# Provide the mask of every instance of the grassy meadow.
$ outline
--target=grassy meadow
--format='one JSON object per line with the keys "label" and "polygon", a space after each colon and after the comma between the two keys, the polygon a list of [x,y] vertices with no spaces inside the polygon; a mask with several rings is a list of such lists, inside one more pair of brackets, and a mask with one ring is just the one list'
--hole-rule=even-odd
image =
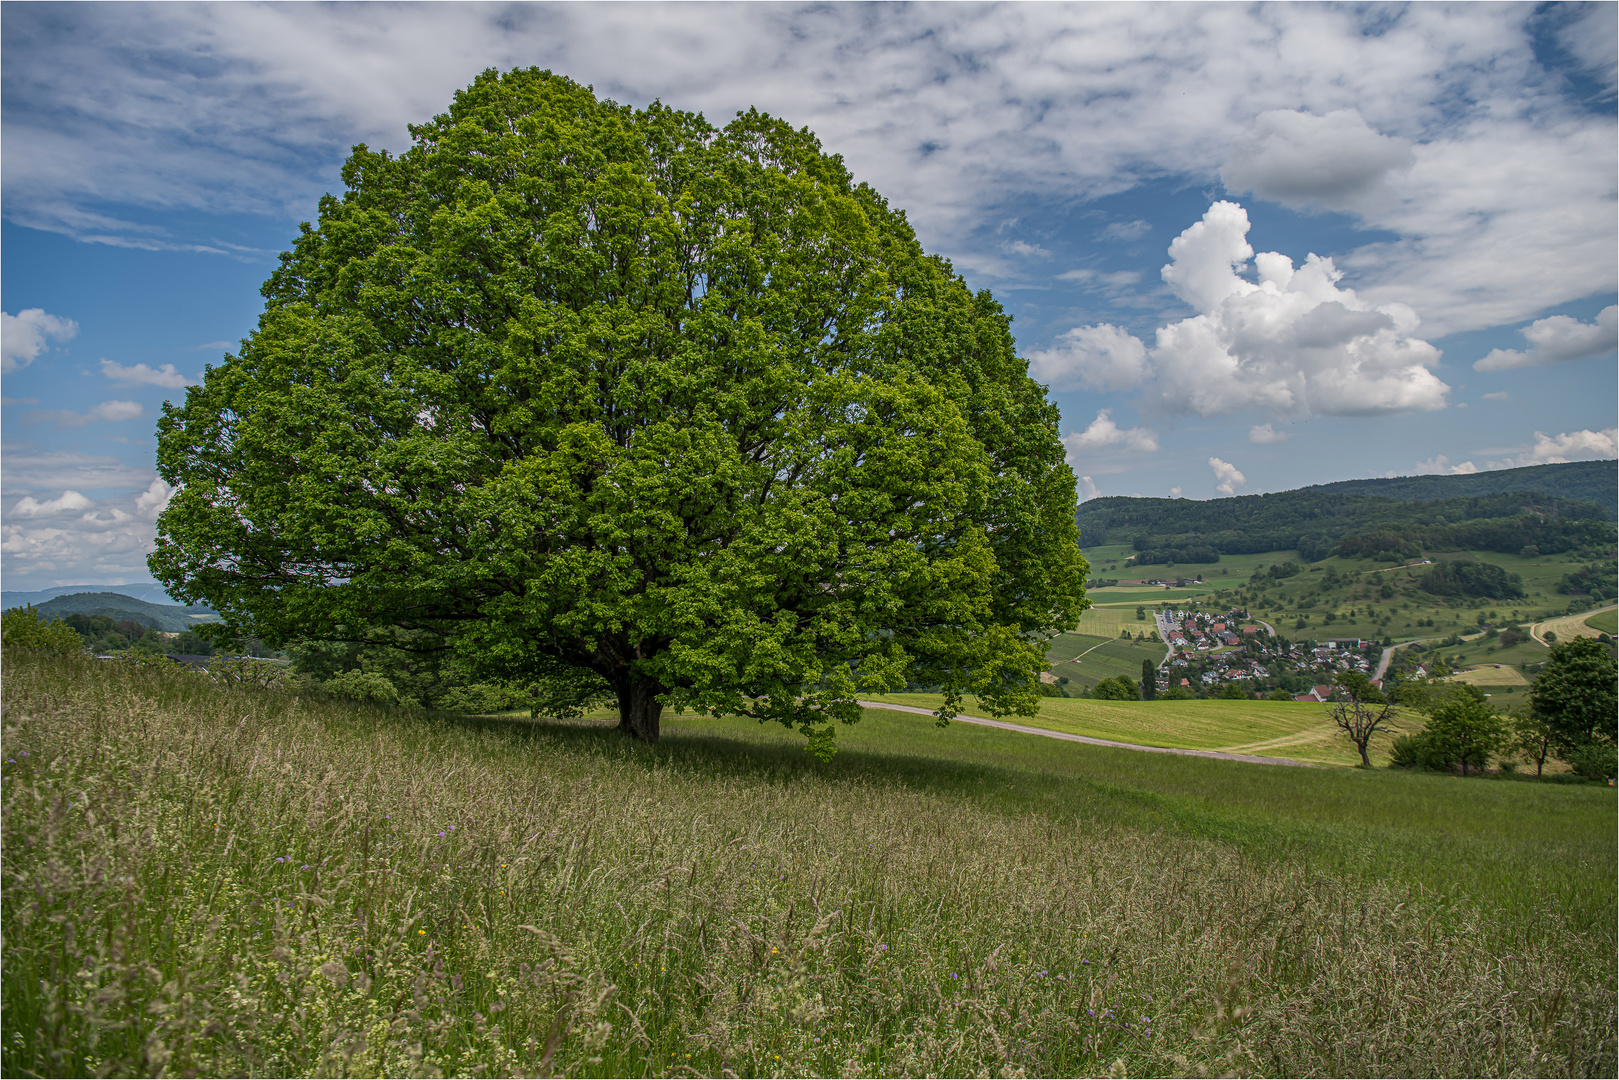
{"label": "grassy meadow", "polygon": [[[794,733],[735,719],[670,717],[658,747],[634,746],[602,722],[453,717],[211,683],[186,671],[6,652],[4,685],[1,1071],[6,1075],[761,1075],[1614,1075],[1615,805],[1611,789],[1340,769],[1293,769],[1106,749],[880,710],[840,734],[841,753],[822,765]],[[1220,721],[1237,738],[1251,722],[1235,711]]]}

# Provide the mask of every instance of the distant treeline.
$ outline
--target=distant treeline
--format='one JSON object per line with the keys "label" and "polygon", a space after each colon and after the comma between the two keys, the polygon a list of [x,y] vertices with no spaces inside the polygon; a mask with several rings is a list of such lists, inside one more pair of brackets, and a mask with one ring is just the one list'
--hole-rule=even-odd
{"label": "distant treeline", "polygon": [[1534,492],[1575,501],[1597,502],[1608,508],[1610,517],[1619,516],[1619,462],[1604,460],[1552,464],[1482,472],[1463,475],[1440,475],[1359,479],[1312,486],[1301,490],[1346,494],[1381,496],[1407,501],[1430,501],[1516,492]]}
{"label": "distant treeline", "polygon": [[1124,543],[1137,549],[1136,563],[1215,562],[1222,555],[1296,549],[1308,563],[1330,556],[1406,558],[1423,551],[1480,550],[1514,554],[1549,554],[1615,544],[1615,527],[1605,506],[1536,493],[1510,493],[1420,502],[1311,489],[1204,501],[1104,496],[1084,503],[1077,514],[1082,547]]}

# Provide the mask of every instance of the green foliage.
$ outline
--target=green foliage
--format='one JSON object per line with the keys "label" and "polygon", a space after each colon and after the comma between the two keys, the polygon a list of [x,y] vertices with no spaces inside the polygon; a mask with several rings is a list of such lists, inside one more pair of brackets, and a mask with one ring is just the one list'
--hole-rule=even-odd
{"label": "green foliage", "polygon": [[1612,746],[1619,735],[1619,676],[1613,654],[1609,647],[1591,638],[1576,638],[1555,644],[1530,690],[1530,708],[1534,716],[1551,730],[1551,742],[1558,755],[1565,760],[1589,743],[1596,741]]}
{"label": "green foliage", "polygon": [[1500,599],[1521,598],[1524,594],[1520,575],[1510,574],[1501,567],[1491,563],[1456,560],[1446,560],[1436,564],[1420,579],[1419,588],[1434,595]]}
{"label": "green foliage", "polygon": [[1609,561],[1601,564],[1593,563],[1563,576],[1556,587],[1558,593],[1566,595],[1583,595],[1598,599],[1613,599],[1619,592],[1619,562]]}
{"label": "green foliage", "polygon": [[916,683],[977,694],[997,713],[1034,710],[1043,655],[1035,633],[1069,628],[1082,608],[1087,565],[1076,549],[1074,476],[1064,464],[1056,411],[1015,351],[1006,314],[919,246],[908,223],[805,132],[753,111],[718,130],[693,113],[621,107],[549,72],[484,73],[439,117],[412,129],[414,145],[398,158],[359,146],[342,170],[346,193],[328,199],[263,289],[268,304],[255,332],[159,423],[159,471],[180,490],[161,517],[151,569],[178,597],[207,599],[228,619],[277,643],[392,627],[421,636],[417,648],[455,656],[477,678],[519,681],[547,701],[616,693],[626,731],[655,741],[663,706],[782,721],[829,754],[834,722],[858,720],[857,695]]}
{"label": "green foliage", "polygon": [[1087,696],[1099,700],[1124,701],[1140,701],[1139,687],[1128,676],[1118,675],[1100,681],[1092,687]]}
{"label": "green foliage", "polygon": [[1432,700],[1429,707],[1429,722],[1420,732],[1396,739],[1391,747],[1391,764],[1395,767],[1414,767],[1437,771],[1447,771],[1459,767],[1465,776],[1470,769],[1481,771],[1487,768],[1492,755],[1510,745],[1507,724],[1476,687],[1453,683],[1447,691]]}
{"label": "green foliage", "polygon": [[1161,548],[1140,550],[1134,557],[1134,565],[1143,565],[1189,563],[1197,564],[1216,563],[1220,560],[1220,552],[1208,546],[1191,546],[1180,548]]}
{"label": "green foliage", "polygon": [[1590,780],[1599,781],[1619,777],[1619,755],[1614,744],[1592,741],[1580,747],[1569,755],[1567,762],[1576,773]]}
{"label": "green foliage", "polygon": [[1141,664],[1141,672],[1140,691],[1142,700],[1150,701],[1155,699],[1157,691],[1156,681],[1157,677],[1157,668],[1153,661],[1144,657]]}
{"label": "green foliage", "polygon": [[46,618],[32,604],[19,608],[13,608],[0,615],[0,640],[7,646],[41,651],[51,654],[63,654],[84,652],[84,643],[79,634],[63,620]]}
{"label": "green foliage", "polygon": [[381,674],[359,670],[350,670],[336,674],[321,685],[325,691],[343,699],[384,704],[399,704],[401,699],[399,691],[391,681]]}
{"label": "green foliage", "polygon": [[1169,701],[1195,700],[1196,695],[1186,687],[1178,685],[1172,685],[1162,693],[1156,700]]}
{"label": "green foliage", "polygon": [[1218,697],[1227,700],[1246,700],[1249,696],[1242,686],[1234,682],[1229,682],[1221,685]]}
{"label": "green foliage", "polygon": [[1523,756],[1525,760],[1535,765],[1537,777],[1544,775],[1544,765],[1553,752],[1551,727],[1531,710],[1517,705],[1507,718],[1507,733],[1509,749]]}

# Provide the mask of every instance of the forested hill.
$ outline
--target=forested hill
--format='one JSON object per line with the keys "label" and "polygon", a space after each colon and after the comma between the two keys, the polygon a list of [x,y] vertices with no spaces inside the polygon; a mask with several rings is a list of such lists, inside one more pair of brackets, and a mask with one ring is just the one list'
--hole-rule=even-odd
{"label": "forested hill", "polygon": [[207,607],[155,604],[112,592],[87,592],[55,597],[36,606],[41,613],[50,617],[59,617],[74,613],[108,616],[116,620],[132,619],[142,625],[168,632],[179,632],[194,628],[201,623],[218,621],[218,615]]}
{"label": "forested hill", "polygon": [[1380,496],[1407,501],[1428,501],[1518,492],[1533,492],[1578,501],[1598,502],[1609,508],[1610,515],[1619,516],[1619,461],[1605,460],[1541,465],[1460,475],[1433,475],[1349,480],[1307,487],[1299,490]]}
{"label": "forested hill", "polygon": [[1616,530],[1607,505],[1535,493],[1506,493],[1418,502],[1317,488],[1204,501],[1103,496],[1082,504],[1077,514],[1082,548],[1111,544],[1133,545],[1138,564],[1217,561],[1219,555],[1297,549],[1307,562],[1331,555],[1409,557],[1427,550],[1480,550],[1520,554],[1613,549]]}

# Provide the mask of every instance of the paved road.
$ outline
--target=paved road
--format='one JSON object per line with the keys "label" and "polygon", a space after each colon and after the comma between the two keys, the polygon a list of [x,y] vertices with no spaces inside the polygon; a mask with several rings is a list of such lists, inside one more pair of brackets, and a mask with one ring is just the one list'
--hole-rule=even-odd
{"label": "paved road", "polygon": [[[1092,745],[1182,756],[1203,757],[1260,764],[1315,768],[1320,766],[1290,759],[1216,751],[1157,747],[1100,739],[990,719],[958,715],[957,721]],[[924,708],[867,701],[857,701],[862,707],[931,716],[934,712]]]}
{"label": "paved road", "polygon": [[1265,621],[1256,619],[1255,622],[1266,630],[1269,636],[1276,637],[1277,633],[1274,627],[1269,623]]}
{"label": "paved road", "polygon": [[1175,647],[1170,640],[1170,631],[1172,624],[1168,616],[1160,612],[1154,612],[1154,621],[1160,637],[1167,650],[1166,655],[1160,662],[1158,666],[1161,670],[1169,665],[1175,654]]}

